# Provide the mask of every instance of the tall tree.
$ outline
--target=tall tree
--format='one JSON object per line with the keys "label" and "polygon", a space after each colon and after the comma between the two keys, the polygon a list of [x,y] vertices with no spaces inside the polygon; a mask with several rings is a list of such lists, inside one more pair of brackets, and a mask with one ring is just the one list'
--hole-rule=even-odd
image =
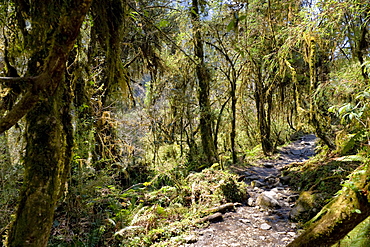
{"label": "tall tree", "polygon": [[279,47],[282,43],[281,29],[286,25],[288,20],[288,12],[285,8],[292,3],[275,0],[269,0],[262,5],[257,1],[252,1],[246,8],[246,21],[244,24],[247,34],[247,38],[246,53],[250,64],[250,68],[247,72],[248,81],[253,87],[253,94],[257,115],[258,126],[262,148],[265,155],[271,154],[274,150],[274,141],[272,135],[272,126],[271,119],[273,107],[273,99],[279,84],[279,80],[278,55]]}
{"label": "tall tree", "polygon": [[202,143],[203,153],[207,165],[211,165],[217,161],[216,151],[213,140],[212,129],[212,115],[210,103],[210,74],[205,62],[204,53],[204,43],[202,38],[201,27],[200,12],[201,3],[197,0],[192,0],[192,3],[190,11],[190,16],[193,29],[194,54],[196,58],[196,74],[198,82],[198,97],[200,116],[200,131]]}
{"label": "tall tree", "polygon": [[[233,28],[236,31],[232,34],[226,35],[228,30],[232,25],[225,25],[225,23],[220,23],[216,20],[212,19],[210,25],[210,34],[212,37],[205,43],[215,50],[215,60],[213,61],[215,70],[219,70],[221,74],[229,84],[229,98],[226,99],[225,106],[228,101],[231,101],[231,120],[230,141],[230,145],[233,164],[237,162],[236,140],[237,134],[237,103],[238,99],[237,94],[237,86],[246,65],[247,60],[241,54],[238,49],[238,48],[242,46],[244,40],[239,40],[238,26],[235,22]],[[215,145],[217,148],[217,142],[218,128],[216,128],[214,139],[215,139]],[[232,15],[237,16],[238,10],[240,9],[233,9]],[[217,126],[221,125],[220,124],[222,112],[221,110]],[[214,18],[222,19],[221,16],[215,16]],[[224,110],[224,107],[220,108]]]}
{"label": "tall tree", "polygon": [[48,240],[57,201],[63,193],[71,159],[72,137],[72,126],[70,112],[71,97],[70,86],[64,77],[68,55],[74,44],[85,16],[90,7],[91,0],[63,1],[56,2],[52,1],[36,1],[28,2],[21,0],[14,2],[18,20],[18,27],[24,36],[25,44],[31,54],[28,60],[28,65],[26,77],[15,78],[11,77],[1,78],[2,82],[22,85],[26,89],[19,101],[0,119],[0,134],[15,124],[25,115],[27,123],[26,136],[27,145],[24,159],[25,175],[19,202],[14,221],[10,227],[7,239],[7,246],[46,246]]}

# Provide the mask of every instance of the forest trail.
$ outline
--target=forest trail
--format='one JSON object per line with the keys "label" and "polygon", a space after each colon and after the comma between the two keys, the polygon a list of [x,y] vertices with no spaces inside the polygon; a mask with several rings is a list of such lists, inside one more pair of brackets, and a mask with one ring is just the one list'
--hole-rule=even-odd
{"label": "forest trail", "polygon": [[297,233],[296,224],[289,221],[289,214],[293,206],[295,201],[298,197],[298,193],[292,190],[286,183],[288,178],[280,176],[280,172],[285,166],[294,162],[302,162],[307,160],[315,154],[314,150],[316,138],[314,135],[307,135],[300,138],[296,141],[280,149],[278,158],[274,160],[259,160],[258,165],[246,169],[242,172],[245,177],[245,181],[254,185],[247,188],[250,195],[247,205],[236,207],[235,211],[223,214],[223,219],[215,223],[211,223],[208,227],[201,229],[197,229],[187,237],[188,243],[182,247],[202,247],[206,246],[223,247],[281,247],[285,246],[295,238]]}

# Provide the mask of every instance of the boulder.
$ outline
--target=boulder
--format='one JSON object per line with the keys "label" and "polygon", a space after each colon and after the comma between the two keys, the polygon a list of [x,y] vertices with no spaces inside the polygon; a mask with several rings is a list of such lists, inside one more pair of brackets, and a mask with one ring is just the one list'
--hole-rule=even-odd
{"label": "boulder", "polygon": [[293,221],[305,221],[312,217],[315,212],[317,204],[316,201],[316,195],[309,191],[305,191],[300,194],[300,195],[295,205],[292,209],[290,213],[289,218]]}
{"label": "boulder", "polygon": [[280,208],[281,206],[278,200],[277,199],[277,195],[275,192],[271,191],[265,191],[258,196],[256,200],[256,205],[267,208]]}

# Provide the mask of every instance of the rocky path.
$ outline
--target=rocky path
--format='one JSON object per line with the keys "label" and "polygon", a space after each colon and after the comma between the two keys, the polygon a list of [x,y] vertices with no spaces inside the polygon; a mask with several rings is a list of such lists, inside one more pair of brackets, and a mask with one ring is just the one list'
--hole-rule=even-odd
{"label": "rocky path", "polygon": [[279,158],[275,160],[264,160],[260,161],[258,166],[249,167],[244,173],[246,183],[253,185],[248,187],[250,197],[247,204],[236,208],[235,212],[228,212],[224,214],[222,220],[216,223],[212,223],[206,228],[197,230],[188,236],[188,243],[182,247],[202,247],[206,246],[223,247],[255,247],[259,246],[268,247],[279,247],[285,246],[295,238],[296,234],[296,224],[289,221],[289,213],[299,195],[288,187],[289,178],[280,176],[280,170],[285,166],[293,162],[302,162],[314,155],[314,148],[316,137],[313,135],[307,135],[285,147],[281,148]]}

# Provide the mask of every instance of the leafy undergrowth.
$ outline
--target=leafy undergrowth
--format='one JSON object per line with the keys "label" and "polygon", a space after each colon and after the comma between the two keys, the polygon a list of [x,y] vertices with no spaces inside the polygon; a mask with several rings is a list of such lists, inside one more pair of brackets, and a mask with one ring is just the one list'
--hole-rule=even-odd
{"label": "leafy undergrowth", "polygon": [[245,202],[247,195],[245,183],[237,181],[238,177],[225,171],[210,168],[198,173],[194,173],[172,181],[167,181],[167,186],[158,175],[149,182],[140,183],[124,190],[117,186],[109,185],[112,181],[106,175],[81,185],[84,189],[79,188],[80,194],[70,193],[66,200],[57,211],[57,216],[55,220],[49,246],[173,246],[184,241],[182,234],[196,225],[196,220],[207,215],[207,209],[229,202]]}

